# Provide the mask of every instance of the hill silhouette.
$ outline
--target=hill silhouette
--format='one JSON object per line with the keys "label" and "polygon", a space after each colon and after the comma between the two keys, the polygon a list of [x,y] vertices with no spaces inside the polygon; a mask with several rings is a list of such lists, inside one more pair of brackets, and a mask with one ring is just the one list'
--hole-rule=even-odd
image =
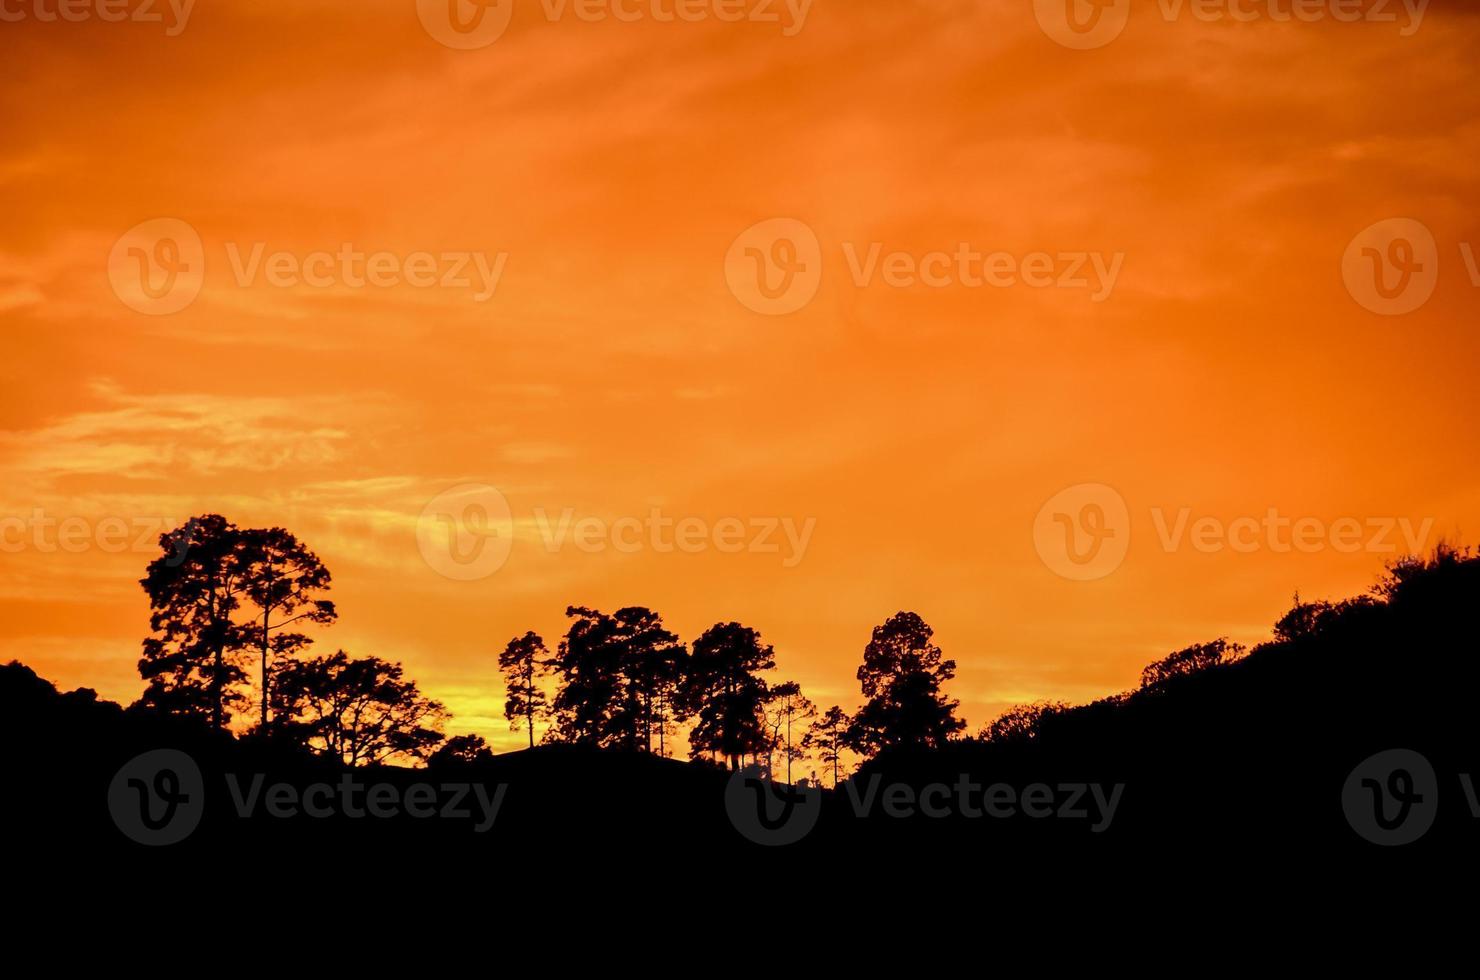
{"label": "hill silhouette", "polygon": [[[959,861],[1167,860],[1238,861],[1243,854],[1336,862],[1446,861],[1474,850],[1479,826],[1472,779],[1479,745],[1475,708],[1480,559],[1442,548],[1432,559],[1397,564],[1372,594],[1336,603],[1298,603],[1275,628],[1275,639],[1245,654],[1224,644],[1190,648],[1149,667],[1140,689],[1077,707],[1042,705],[983,732],[926,750],[883,750],[834,790],[791,788],[704,762],[681,762],[648,753],[577,745],[544,745],[508,754],[442,754],[422,768],[382,765],[347,768],[336,759],[282,742],[236,735],[139,704],[124,709],[85,689],[64,693],[19,662],[0,667],[0,730],[12,806],[4,814],[6,838],[84,860],[191,861],[214,855],[313,855],[315,860],[383,861],[396,854],[462,859],[601,861],[702,859],[835,861],[848,854],[933,854]],[[176,761],[166,767],[138,762],[161,753]]]}

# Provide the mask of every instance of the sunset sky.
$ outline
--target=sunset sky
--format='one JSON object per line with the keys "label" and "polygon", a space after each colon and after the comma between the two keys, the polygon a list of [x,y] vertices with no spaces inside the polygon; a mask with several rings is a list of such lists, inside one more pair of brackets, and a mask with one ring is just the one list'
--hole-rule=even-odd
{"label": "sunset sky", "polygon": [[[442,44],[425,22],[447,4],[201,1],[174,34],[167,3],[163,23],[41,20],[36,0],[3,0],[0,106],[0,519],[0,659],[18,658],[57,683],[132,702],[149,607],[137,583],[160,531],[199,512],[294,530],[330,567],[341,618],[317,647],[397,660],[469,730],[512,749],[495,654],[530,628],[557,641],[567,605],[653,607],[687,641],[718,620],[754,625],[815,702],[857,706],[855,671],[872,628],[903,608],[921,613],[960,670],[951,687],[973,732],[1010,704],[1046,698],[1083,701],[1134,686],[1145,663],[1195,641],[1264,639],[1292,597],[1337,598],[1365,590],[1406,540],[1475,542],[1480,516],[1477,298],[1480,16],[1469,2],[1429,2],[1420,23],[1325,19],[1202,19],[1171,2],[1132,2],[1122,34],[1085,51],[1059,43],[1031,0],[814,0],[799,23],[743,19],[657,19],[675,0],[623,0],[636,19],[546,15],[558,3],[518,0],[503,36],[468,51]],[[449,577],[416,532],[429,504],[459,485],[495,487],[507,502],[513,535],[506,562],[480,578]],[[1089,577],[1062,574],[1046,502],[1086,483],[1112,488],[1125,505],[1124,560]],[[1350,283],[1364,228],[1406,218],[1433,236],[1416,249],[1433,294],[1410,312],[1384,316]],[[125,288],[130,229],[159,218],[199,235],[199,294],[165,315]],[[793,311],[767,316],[741,281],[759,223],[814,233],[818,251],[799,250],[817,293]],[[540,523],[644,521],[656,510],[665,519],[742,529],[736,548],[680,549],[547,544]],[[959,254],[1049,255],[1054,283],[1078,254],[1088,285],[982,284]],[[1270,514],[1317,528],[1313,547],[1287,548],[1248,526]],[[459,252],[470,284],[412,285],[403,263],[426,252],[439,282]],[[360,269],[313,259],[324,283],[287,282],[298,263],[349,244]],[[1190,526],[1204,518],[1245,535],[1241,547],[1194,544]],[[365,255],[394,256],[397,284],[365,282]],[[499,272],[496,291],[480,300],[479,259]],[[83,527],[68,549],[37,524]],[[769,524],[779,550],[750,549],[754,529]],[[1357,526],[1354,548],[1324,532]],[[904,283],[922,261],[935,281]],[[808,527],[803,548],[778,529]]]}

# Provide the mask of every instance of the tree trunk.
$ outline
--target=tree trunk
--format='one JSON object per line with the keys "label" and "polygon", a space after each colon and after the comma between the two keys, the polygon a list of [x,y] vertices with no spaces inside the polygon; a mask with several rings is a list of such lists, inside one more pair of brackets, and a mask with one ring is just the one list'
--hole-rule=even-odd
{"label": "tree trunk", "polygon": [[223,654],[222,644],[218,643],[215,652],[215,672],[212,685],[214,706],[213,711],[213,726],[217,729],[223,728],[223,692],[222,688]]}
{"label": "tree trunk", "polygon": [[529,748],[534,748],[533,731],[533,723],[535,710],[533,701],[534,687],[534,655],[532,649],[528,655],[528,659],[524,666],[525,698]]}
{"label": "tree trunk", "polygon": [[270,610],[264,610],[264,622],[261,646],[262,681],[261,720],[262,731],[265,736],[268,726],[268,699],[269,689],[268,668],[269,624]]}
{"label": "tree trunk", "polygon": [[792,763],[791,740],[791,712],[789,707],[786,714],[787,722],[786,754],[787,770],[787,784],[792,785]]}
{"label": "tree trunk", "polygon": [[274,573],[271,550],[269,548],[267,570],[267,588],[265,592],[264,621],[261,644],[262,677],[261,718],[262,735],[266,735],[268,727],[268,705],[269,687],[268,664],[270,624],[270,611],[272,607],[272,588]]}
{"label": "tree trunk", "polygon": [[[223,728],[223,699],[224,641],[218,637],[215,644],[214,657],[215,671],[212,682],[213,708],[213,726],[218,730]],[[219,633],[221,628],[220,618],[219,600],[213,590],[211,602],[212,622],[212,629]]]}

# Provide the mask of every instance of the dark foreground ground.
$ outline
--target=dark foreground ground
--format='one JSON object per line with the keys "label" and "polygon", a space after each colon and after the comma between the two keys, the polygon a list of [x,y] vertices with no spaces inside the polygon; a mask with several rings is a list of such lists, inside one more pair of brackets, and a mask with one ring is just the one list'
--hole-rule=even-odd
{"label": "dark foreground ground", "polygon": [[0,737],[5,747],[4,833],[11,854],[62,866],[152,872],[231,864],[234,880],[268,882],[325,869],[359,874],[408,866],[517,879],[525,868],[626,869],[675,880],[690,873],[752,875],[887,865],[950,876],[1074,867],[1082,875],[1208,874],[1307,878],[1338,872],[1347,880],[1468,865],[1480,841],[1480,809],[1473,780],[1480,771],[1475,628],[1480,564],[1470,560],[1432,566],[1386,597],[1325,608],[1299,629],[1235,662],[1046,718],[1032,737],[989,743],[967,740],[936,752],[877,758],[835,791],[800,790],[677,760],[555,746],[430,769],[379,768],[344,771],[320,760],[283,754],[76,693],[63,694],[18,663],[0,669]]}

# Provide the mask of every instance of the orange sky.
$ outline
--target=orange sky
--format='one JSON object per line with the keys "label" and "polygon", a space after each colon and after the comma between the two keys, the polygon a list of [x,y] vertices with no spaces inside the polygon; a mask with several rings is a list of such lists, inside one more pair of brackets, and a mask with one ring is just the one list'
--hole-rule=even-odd
{"label": "orange sky", "polygon": [[[502,718],[495,652],[527,628],[558,638],[566,604],[653,606],[686,641],[717,620],[743,620],[775,644],[781,669],[821,703],[857,704],[855,670],[871,628],[902,608],[920,612],[961,667],[953,688],[974,731],[1010,703],[1048,697],[1079,701],[1133,686],[1144,663],[1213,636],[1261,640],[1294,592],[1334,598],[1366,588],[1390,554],[1371,548],[1204,548],[1163,542],[1159,521],[1280,517],[1371,528],[1398,519],[1460,541],[1480,523],[1476,295],[1463,248],[1480,244],[1475,163],[1480,158],[1479,19],[1467,3],[1434,1],[1408,37],[1401,23],[1202,20],[1136,1],[1120,36],[1080,51],[1055,43],[1028,2],[815,0],[802,23],[556,19],[520,0],[502,37],[474,51],[444,47],[422,27],[415,2],[200,3],[174,37],[162,23],[39,20],[33,0],[6,0],[0,116],[0,380],[0,516],[12,521],[0,558],[0,657],[21,659],[57,682],[132,701],[148,607],[137,585],[148,551],[98,543],[107,518],[137,529],[207,511],[295,530],[332,568],[341,618],[320,645],[398,660],[457,716],[451,727],[517,746]],[[1112,291],[1096,303],[1089,288],[858,283],[849,265],[878,253],[1093,253],[1122,260]],[[802,553],[546,548],[536,515],[645,519],[654,507],[670,519],[816,522]],[[239,281],[234,256],[336,252],[344,242],[361,252],[504,255],[497,292],[480,303],[470,287]],[[418,515],[442,491],[468,483],[496,487],[508,502],[514,537],[503,567],[469,582],[443,576],[417,545]],[[1403,316],[1371,313],[1343,285],[1343,255],[1361,230],[1390,218],[1412,218],[1433,234],[1434,295]],[[169,316],[137,312],[117,293],[109,254],[130,228],[159,217],[183,220],[201,239],[200,295]],[[754,313],[727,284],[727,253],[746,228],[782,217],[816,234],[816,297],[786,316]],[[1089,582],[1058,575],[1034,523],[1049,498],[1079,484],[1108,484],[1126,504],[1125,560]],[[31,530],[34,516],[81,521],[88,544],[54,550]]]}

